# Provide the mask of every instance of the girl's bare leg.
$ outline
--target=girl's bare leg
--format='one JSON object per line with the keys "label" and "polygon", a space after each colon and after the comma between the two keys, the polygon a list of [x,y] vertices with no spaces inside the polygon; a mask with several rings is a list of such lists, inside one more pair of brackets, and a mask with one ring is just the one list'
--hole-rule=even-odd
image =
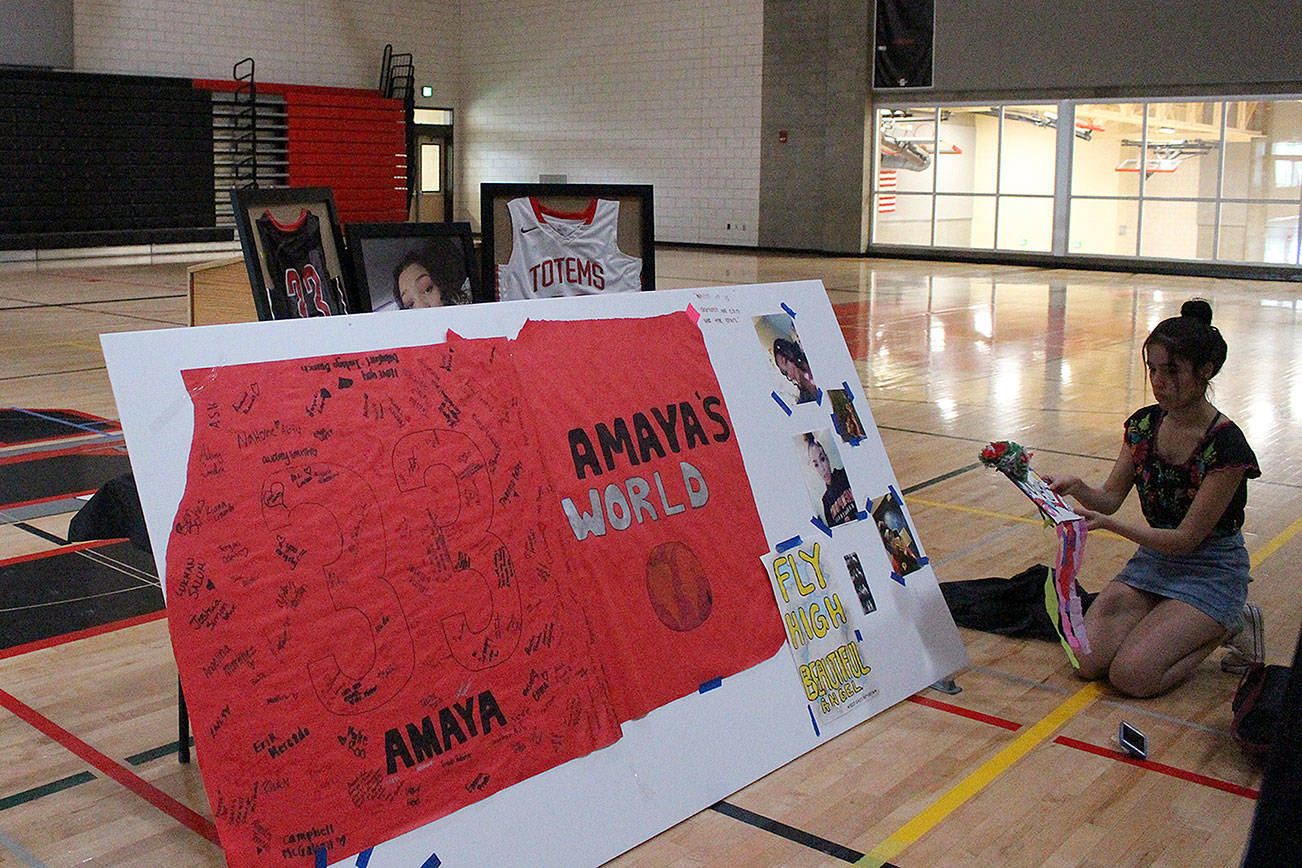
{"label": "girl's bare leg", "polygon": [[1114,658],[1128,636],[1161,600],[1158,596],[1137,590],[1121,582],[1115,580],[1107,584],[1085,613],[1086,634],[1090,645],[1090,654],[1076,655],[1080,666],[1077,674],[1084,679],[1091,680],[1107,677]]}
{"label": "girl's bare leg", "polygon": [[1193,671],[1220,643],[1227,631],[1219,622],[1190,605],[1179,600],[1162,599],[1129,633],[1115,652],[1108,673],[1109,682],[1118,690],[1134,697],[1154,696],[1169,690],[1185,680]]}

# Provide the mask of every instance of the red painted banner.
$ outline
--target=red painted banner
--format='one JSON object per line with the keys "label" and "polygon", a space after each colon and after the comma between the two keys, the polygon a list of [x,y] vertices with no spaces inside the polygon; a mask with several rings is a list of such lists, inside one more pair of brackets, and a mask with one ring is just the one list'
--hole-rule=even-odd
{"label": "red painted banner", "polygon": [[715,679],[749,667],[774,654],[786,636],[760,559],[768,549],[726,406],[698,328],[682,312],[648,319],[526,323],[512,345],[523,382],[565,384],[531,393],[529,402],[543,463],[551,470],[566,542],[591,571],[596,603],[590,610],[603,643],[611,697],[620,720],[634,719]]}
{"label": "red painted banner", "polygon": [[680,314],[652,319],[527,325],[520,339],[451,340],[448,344],[185,371],[196,417],[186,487],[169,542],[166,573],[169,621],[214,819],[231,866],[305,866],[342,859],[620,738],[619,724],[773,655],[784,637],[758,555],[767,549],[725,405],[698,330]]}

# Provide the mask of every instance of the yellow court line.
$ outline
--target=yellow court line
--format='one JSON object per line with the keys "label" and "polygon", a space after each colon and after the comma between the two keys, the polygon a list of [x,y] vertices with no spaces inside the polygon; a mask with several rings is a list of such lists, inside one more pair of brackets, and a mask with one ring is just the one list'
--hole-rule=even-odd
{"label": "yellow court line", "polygon": [[1042,526],[1045,522],[1039,517],[1029,517],[972,507],[946,502],[934,501],[909,495],[904,498],[907,504],[950,510],[974,515]]}
{"label": "yellow court line", "polygon": [[1261,548],[1251,554],[1250,559],[1250,569],[1254,569],[1287,543],[1302,530],[1302,518],[1299,518],[1283,531],[1272,539]]}
{"label": "yellow court line", "polygon": [[[1071,696],[1041,720],[1024,731],[1008,745],[906,823],[854,864],[871,868],[880,868],[921,838],[958,808],[989,785],[996,777],[1013,765],[1101,695],[1102,690],[1098,682],[1091,682]],[[1042,520],[919,498],[906,498],[910,503],[988,517],[1033,524],[1042,524]],[[1302,531],[1301,517],[1250,556],[1251,568],[1256,568]]]}
{"label": "yellow court line", "polygon": [[1090,682],[1063,702],[1045,717],[1027,729],[1004,748],[873,849],[854,864],[871,868],[880,868],[928,832],[955,810],[986,787],[995,778],[1048,738],[1063,725],[1101,695],[1101,688],[1097,682]]}

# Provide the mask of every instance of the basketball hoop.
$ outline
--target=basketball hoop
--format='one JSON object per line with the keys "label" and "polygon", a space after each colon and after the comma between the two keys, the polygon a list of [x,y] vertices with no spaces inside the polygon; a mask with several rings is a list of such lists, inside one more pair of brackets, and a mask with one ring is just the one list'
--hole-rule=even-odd
{"label": "basketball hoop", "polygon": [[[1173,157],[1169,158],[1151,157],[1145,161],[1143,170],[1147,176],[1156,173],[1171,173],[1188,157]],[[1137,172],[1141,171],[1139,158],[1129,158],[1121,160],[1115,168],[1117,172]]]}
{"label": "basketball hoop", "polygon": [[[1122,140],[1121,146],[1142,148],[1145,153],[1142,163],[1142,170],[1147,178],[1156,173],[1173,173],[1179,165],[1191,157],[1201,157],[1216,147],[1216,143],[1202,140],[1150,141],[1146,143],[1134,140]],[[1118,172],[1141,172],[1141,160],[1138,156],[1121,160],[1114,169]]]}

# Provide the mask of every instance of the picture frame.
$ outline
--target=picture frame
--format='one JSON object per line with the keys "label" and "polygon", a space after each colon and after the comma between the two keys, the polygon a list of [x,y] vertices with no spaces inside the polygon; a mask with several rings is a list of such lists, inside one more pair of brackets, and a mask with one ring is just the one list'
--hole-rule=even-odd
{"label": "picture frame", "polygon": [[283,188],[232,188],[231,202],[259,321],[361,312],[367,310],[354,288],[343,253],[344,243],[332,191],[327,187]]}
{"label": "picture frame", "polygon": [[[477,259],[471,227],[468,222],[447,223],[349,223],[346,232],[347,248],[357,292],[369,311],[380,312],[420,307],[470,303],[483,300]],[[419,281],[422,270],[431,280]]]}
{"label": "picture frame", "polygon": [[[485,183],[481,185],[482,284],[487,301],[600,293],[611,291],[649,291],[655,289],[653,189],[651,185],[619,184]],[[597,256],[598,269],[594,275],[593,256],[574,257],[574,261],[554,253],[530,253],[529,257],[540,260],[531,265],[527,259],[511,260],[516,251],[517,229],[527,233],[543,229],[535,238],[550,238],[552,246],[540,245],[540,249],[562,250],[569,233],[580,226],[596,226],[603,246],[609,251],[605,263]],[[522,199],[537,203],[533,218],[526,215],[527,226],[514,226],[510,202]],[[609,207],[596,204],[603,200],[618,203],[617,213],[612,217]],[[640,260],[640,269],[634,275],[629,258]],[[583,244],[597,243],[593,234]],[[612,246],[609,224],[614,221]]]}

